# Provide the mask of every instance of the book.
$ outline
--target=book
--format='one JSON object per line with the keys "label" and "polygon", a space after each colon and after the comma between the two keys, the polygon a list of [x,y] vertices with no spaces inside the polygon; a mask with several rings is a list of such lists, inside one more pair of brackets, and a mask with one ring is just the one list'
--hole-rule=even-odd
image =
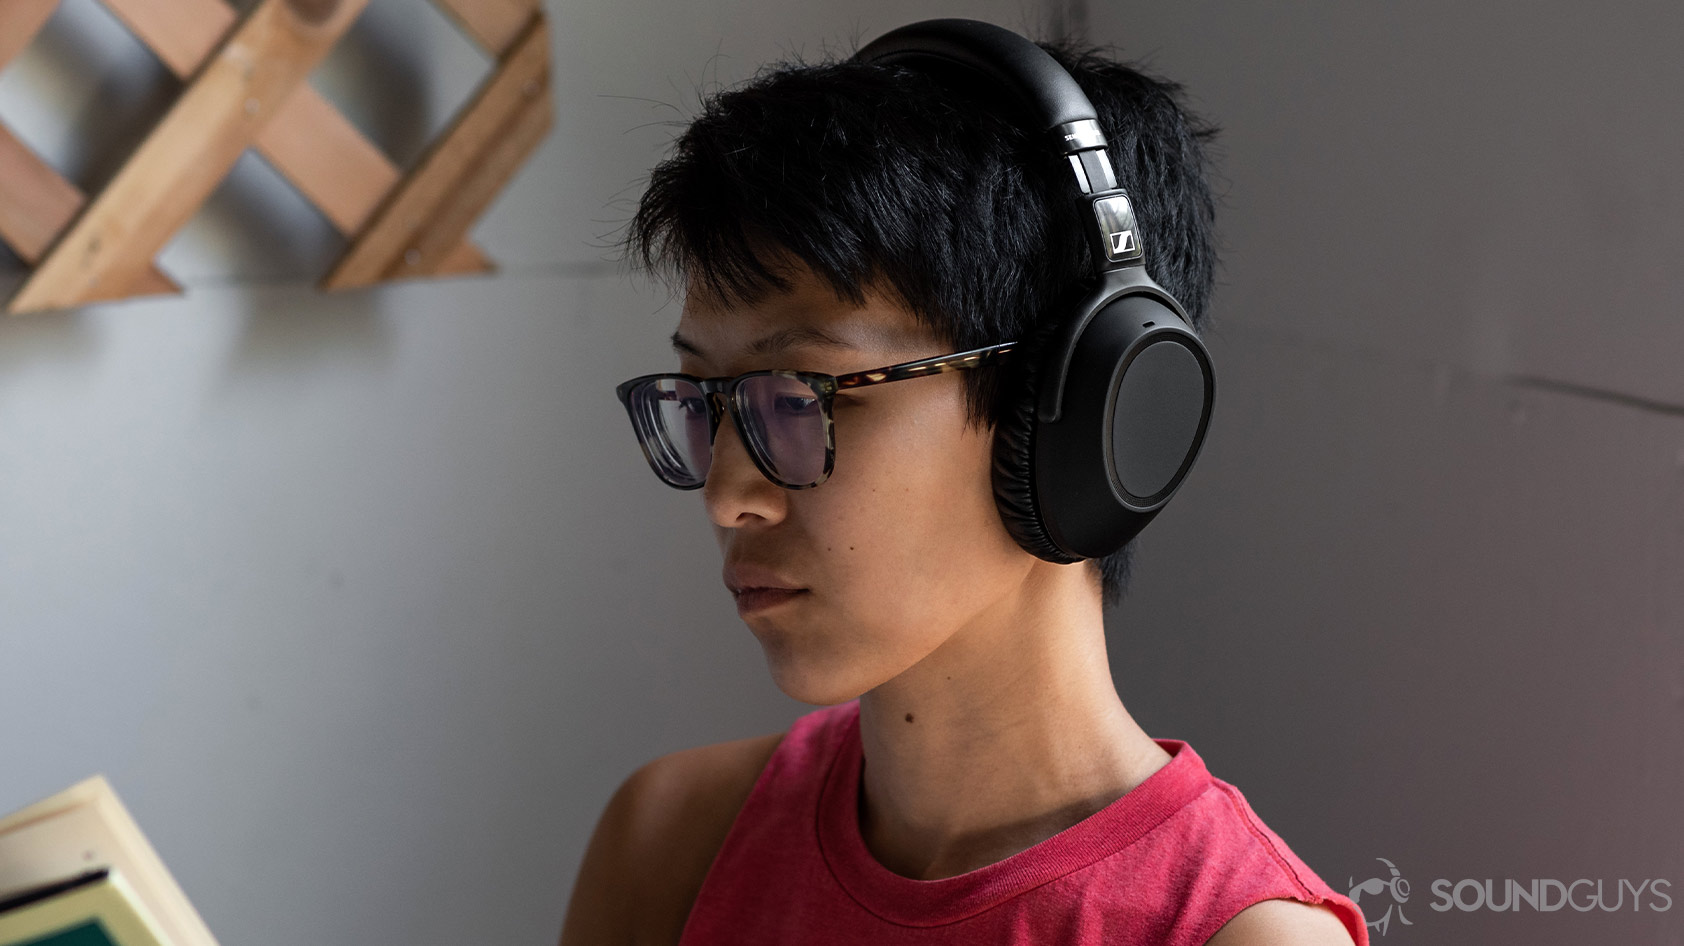
{"label": "book", "polygon": [[96,775],[52,796],[0,818],[0,946],[217,946],[216,940],[103,775]]}

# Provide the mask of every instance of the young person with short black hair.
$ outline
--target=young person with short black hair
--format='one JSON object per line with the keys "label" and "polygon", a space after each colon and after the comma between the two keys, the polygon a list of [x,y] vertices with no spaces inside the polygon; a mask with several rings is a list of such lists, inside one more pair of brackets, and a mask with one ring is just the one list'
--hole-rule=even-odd
{"label": "young person with short black hair", "polygon": [[[1102,612],[1125,591],[1132,547],[1068,563],[1030,553],[1003,521],[994,438],[1055,315],[1098,276],[1083,202],[1072,198],[1071,170],[994,87],[926,69],[855,59],[778,65],[709,100],[653,174],[628,232],[633,258],[681,285],[685,302],[673,339],[678,373],[632,380],[620,388],[650,463],[668,485],[698,489],[724,558],[723,578],[782,692],[818,707],[781,733],[685,750],[648,762],[624,782],[603,812],[577,879],[561,943],[804,944],[1368,944],[1361,912],[1320,879],[1184,741],[1150,738],[1125,710],[1109,672]],[[1131,199],[1147,273],[1179,302],[1192,329],[1206,324],[1214,276],[1213,211],[1203,147],[1214,132],[1178,105],[1179,88],[1089,50],[1044,46],[1093,102],[1118,182]]]}

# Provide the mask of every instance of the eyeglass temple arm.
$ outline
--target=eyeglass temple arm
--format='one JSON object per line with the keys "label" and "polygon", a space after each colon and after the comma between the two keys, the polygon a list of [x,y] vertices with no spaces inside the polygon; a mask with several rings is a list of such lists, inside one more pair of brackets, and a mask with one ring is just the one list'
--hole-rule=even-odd
{"label": "eyeglass temple arm", "polygon": [[851,388],[967,369],[981,365],[1006,355],[1016,346],[1015,341],[955,354],[943,355],[836,377],[838,389]]}

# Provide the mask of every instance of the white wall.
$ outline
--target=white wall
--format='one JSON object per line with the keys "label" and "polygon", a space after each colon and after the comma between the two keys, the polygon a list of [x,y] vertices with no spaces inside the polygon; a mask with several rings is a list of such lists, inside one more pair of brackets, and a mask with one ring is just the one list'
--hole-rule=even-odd
{"label": "white wall", "polygon": [[[188,295],[0,323],[0,811],[105,770],[223,942],[551,943],[587,833],[612,787],[642,760],[684,746],[778,729],[807,708],[778,694],[725,594],[698,498],[658,486],[630,438],[611,386],[670,358],[661,341],[677,314],[658,289],[623,278],[604,249],[700,84],[733,81],[787,52],[817,52],[925,15],[971,15],[1022,28],[1059,13],[1184,83],[1219,125],[1225,257],[1212,340],[1221,391],[1211,445],[1182,494],[1143,536],[1135,590],[1111,618],[1113,665],[1126,702],[1154,735],[1187,738],[1331,884],[1373,875],[1386,856],[1416,885],[1399,943],[1677,943],[1674,914],[1436,914],[1431,879],[1560,877],[1684,877],[1684,399],[1681,240],[1679,18],[1672,4],[1630,1],[1611,14],[1563,3],[1070,3],[1044,13],[1026,2],[867,3],[552,3],[558,127],[475,232],[502,274],[325,296],[308,288],[340,246],[315,213],[251,156],[162,258]],[[0,116],[88,186],[167,104],[171,80],[88,0],[67,0],[47,35],[0,77]],[[485,61],[419,0],[374,0],[364,22],[312,80],[399,158],[410,158],[473,87]]]}
{"label": "white wall", "polygon": [[[611,390],[618,380],[671,362],[665,339],[678,315],[661,290],[623,277],[606,247],[699,87],[745,78],[761,62],[793,52],[815,53],[926,15],[967,15],[1032,27],[1035,7],[1009,2],[551,3],[557,128],[475,230],[502,274],[325,296],[310,289],[341,245],[315,213],[251,155],[161,259],[188,294],[0,323],[0,810],[8,810],[99,770],[107,773],[223,943],[554,943],[584,841],[610,791],[637,765],[667,750],[782,728],[806,707],[779,694],[719,579],[719,557],[696,496],[663,488],[648,470]],[[111,174],[96,149],[131,146],[177,86],[92,0],[67,0],[43,38],[0,77],[0,117],[85,187]],[[421,0],[373,0],[365,18],[312,81],[397,158],[412,158],[486,70],[484,58]]]}

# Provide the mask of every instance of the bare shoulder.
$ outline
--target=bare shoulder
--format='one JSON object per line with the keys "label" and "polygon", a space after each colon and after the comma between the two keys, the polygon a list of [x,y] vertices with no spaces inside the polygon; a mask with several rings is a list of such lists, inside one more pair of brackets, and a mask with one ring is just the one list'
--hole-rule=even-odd
{"label": "bare shoulder", "polygon": [[1257,902],[1241,910],[1208,940],[1207,946],[1353,946],[1353,939],[1338,916],[1330,908],[1285,898],[1275,898]]}
{"label": "bare shoulder", "polygon": [[675,944],[709,867],[754,784],[784,734],[776,733],[680,750],[651,760],[629,775],[610,798],[596,826],[579,869],[561,935],[561,946],[647,946]]}

